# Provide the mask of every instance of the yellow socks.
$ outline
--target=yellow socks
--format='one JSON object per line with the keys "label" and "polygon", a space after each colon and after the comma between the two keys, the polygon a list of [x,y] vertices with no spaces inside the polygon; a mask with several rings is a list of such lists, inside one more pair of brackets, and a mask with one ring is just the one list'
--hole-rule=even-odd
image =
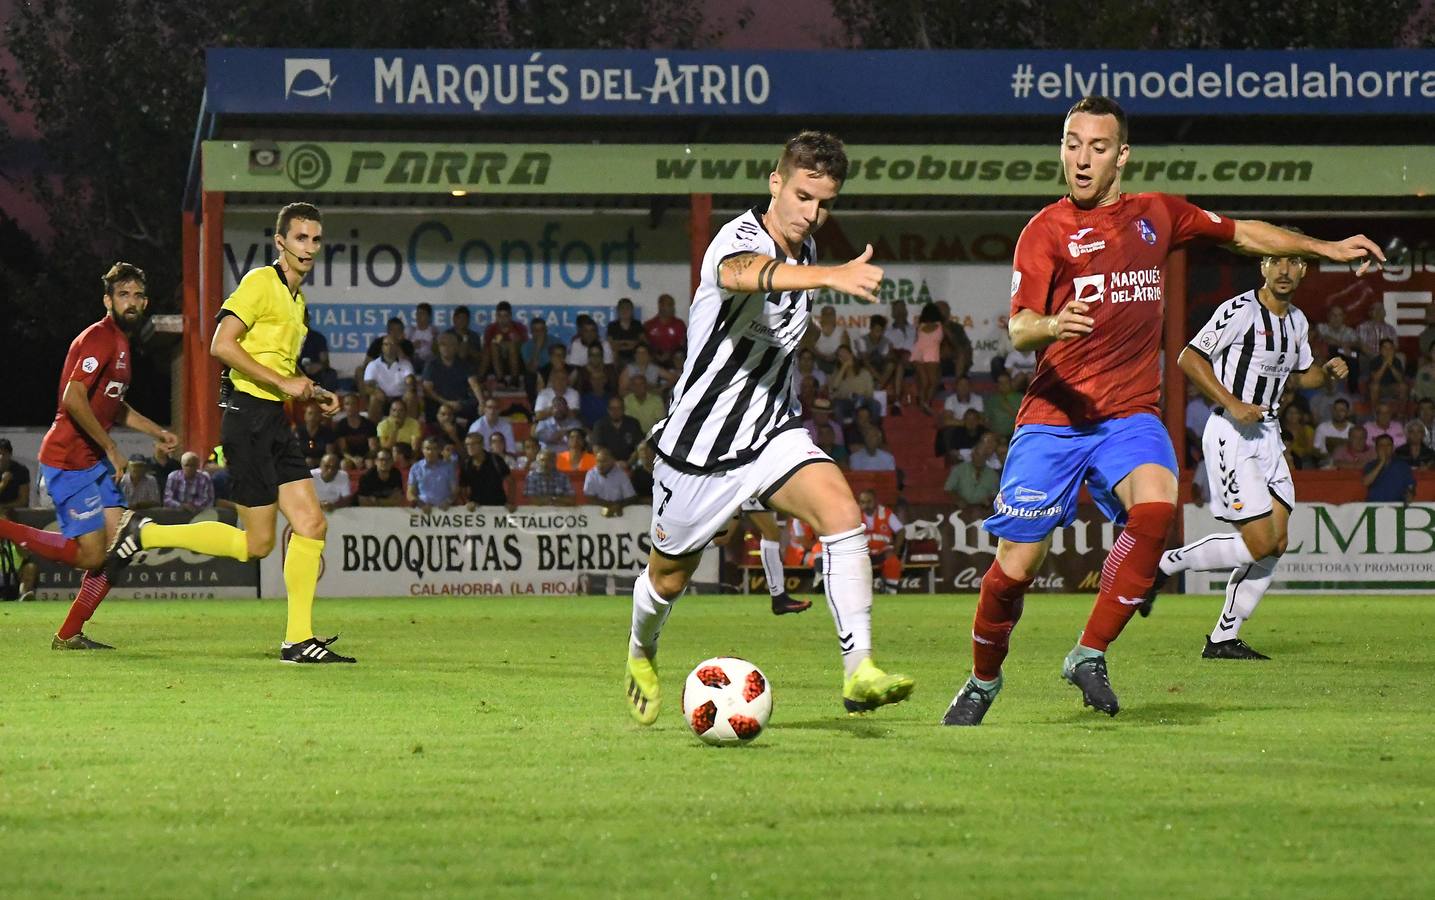
{"label": "yellow socks", "polygon": [[289,540],[284,563],[284,578],[288,596],[288,614],[285,642],[298,643],[313,637],[312,618],[312,609],[324,542],[302,536],[296,533]]}
{"label": "yellow socks", "polygon": [[167,548],[183,549],[207,555],[234,559],[243,562],[249,559],[245,531],[217,520],[178,525],[147,524],[141,529],[140,538],[144,549]]}

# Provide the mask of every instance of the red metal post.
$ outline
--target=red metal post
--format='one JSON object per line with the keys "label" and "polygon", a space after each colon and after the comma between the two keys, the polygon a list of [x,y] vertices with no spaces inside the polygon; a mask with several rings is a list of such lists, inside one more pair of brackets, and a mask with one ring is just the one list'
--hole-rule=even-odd
{"label": "red metal post", "polygon": [[690,297],[694,295],[700,282],[702,261],[711,238],[710,229],[710,222],[712,211],[712,194],[690,194],[690,219],[689,226],[690,248]]}

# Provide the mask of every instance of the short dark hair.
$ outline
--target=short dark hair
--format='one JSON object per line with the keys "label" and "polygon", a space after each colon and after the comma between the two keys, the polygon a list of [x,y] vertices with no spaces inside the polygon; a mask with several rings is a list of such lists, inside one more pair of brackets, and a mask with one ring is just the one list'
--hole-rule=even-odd
{"label": "short dark hair", "polygon": [[120,261],[114,263],[110,269],[102,276],[102,282],[107,296],[112,296],[115,286],[120,283],[128,281],[138,281],[143,286],[146,282],[146,276],[143,270],[132,264]]}
{"label": "short dark hair", "polygon": [[541,316],[534,316],[531,320],[531,325],[543,325],[546,329],[546,320]]}
{"label": "short dark hair", "polygon": [[843,142],[832,134],[808,129],[787,140],[777,166],[778,171],[785,177],[795,170],[813,171],[820,175],[827,175],[840,184],[845,183],[849,165]]}
{"label": "short dark hair", "polygon": [[633,305],[632,299],[627,297],[622,297],[617,302],[617,307],[620,308],[625,304],[629,306]]}
{"label": "short dark hair", "polygon": [[873,314],[869,320],[869,325],[877,325],[886,328],[888,324],[887,318],[879,314]]}
{"label": "short dark hair", "polygon": [[512,313],[512,307],[510,302],[505,300],[506,301],[499,301],[495,308],[495,312],[507,312]]}
{"label": "short dark hair", "polygon": [[429,302],[421,302],[416,305],[416,311],[428,312],[428,313],[432,314],[433,310],[432,306]]}
{"label": "short dark hair", "polygon": [[402,318],[395,316],[388,318],[386,324],[386,328],[395,324],[402,326],[404,324]]}
{"label": "short dark hair", "polygon": [[1332,407],[1343,404],[1348,408],[1350,407],[1349,401],[1343,398],[1338,398],[1333,402]]}
{"label": "short dark hair", "polygon": [[1375,443],[1378,444],[1382,441],[1386,441],[1392,444],[1394,443],[1393,438],[1390,434],[1382,433],[1375,437]]}
{"label": "short dark hair", "polygon": [[1128,128],[1126,114],[1119,104],[1107,97],[1098,95],[1091,95],[1084,97],[1072,106],[1068,111],[1066,119],[1077,113],[1084,113],[1098,116],[1109,115],[1115,118],[1118,126],[1119,140],[1121,144],[1128,144]]}
{"label": "short dark hair", "polygon": [[287,234],[287,230],[294,219],[302,219],[322,223],[322,215],[316,206],[306,202],[294,202],[283,207],[279,212],[276,219],[275,233],[282,237]]}
{"label": "short dark hair", "polygon": [[471,317],[470,309],[465,305],[460,305],[455,308],[453,314],[455,317],[460,314]]}

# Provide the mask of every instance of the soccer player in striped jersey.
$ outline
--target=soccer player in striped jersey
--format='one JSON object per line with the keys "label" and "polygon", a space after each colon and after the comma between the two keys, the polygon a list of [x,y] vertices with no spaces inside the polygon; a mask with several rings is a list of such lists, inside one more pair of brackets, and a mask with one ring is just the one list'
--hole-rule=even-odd
{"label": "soccer player in striped jersey", "polygon": [[1130,154],[1124,110],[1106,97],[1086,97],[1071,107],[1064,122],[1060,154],[1069,195],[1038,212],[1021,232],[1015,251],[1009,331],[1016,351],[1038,350],[1038,365],[1021,407],[993,515],[983,526],[999,538],[995,561],[983,578],[973,626],[973,673],[947,709],[944,725],[977,726],[998,693],[1011,633],[1021,615],[1025,591],[1042,566],[1054,531],[1073,522],[1078,492],[1084,483],[1105,515],[1123,528],[1105,562],[1096,601],[1079,640],[1063,662],[1062,675],[1081,692],[1084,704],[1114,716],[1120,707],[1107,675],[1106,651],[1148,595],[1176,511],[1178,462],[1159,416],[1164,260],[1173,249],[1197,239],[1214,240],[1240,253],[1257,256],[1317,256],[1339,262],[1385,258],[1377,246],[1361,234],[1339,242],[1319,241],[1260,221],[1228,219],[1163,193],[1122,194],[1120,174]]}
{"label": "soccer player in striped jersey", "polygon": [[839,467],[812,442],[802,424],[794,374],[797,348],[809,324],[813,290],[825,288],[872,301],[883,273],[870,263],[871,247],[844,265],[816,266],[813,236],[826,219],[847,175],[848,163],[842,143],[829,134],[808,131],[789,139],[769,180],[770,201],[728,222],[708,247],[689,316],[688,353],[666,415],[649,435],[656,452],[650,562],[636,580],[625,684],[632,716],[645,726],[656,720],[661,695],[654,663],[659,632],[699,563],[701,551],[750,497],[815,527],[824,547],[824,588],[836,626],[844,665],[843,702],[848,712],[861,712],[906,699],[914,687],[910,677],[882,672],[871,659],[872,572],[861,512]]}
{"label": "soccer player in striped jersey", "polygon": [[1268,659],[1239,638],[1240,627],[1253,613],[1270,584],[1281,554],[1286,550],[1289,517],[1295,497],[1279,427],[1279,400],[1290,378],[1302,390],[1323,387],[1348,376],[1347,364],[1338,356],[1315,368],[1309,339],[1310,327],[1304,314],[1292,305],[1292,296],[1305,274],[1306,261],[1293,257],[1265,257],[1260,264],[1265,285],[1225,301],[1179,355],[1179,368],[1216,407],[1204,428],[1202,443],[1210,485],[1210,506],[1213,516],[1236,527],[1237,533],[1210,534],[1161,555],[1156,580],[1140,611],[1146,616],[1168,577],[1185,571],[1231,570],[1225,604],[1201,654],[1204,658]]}

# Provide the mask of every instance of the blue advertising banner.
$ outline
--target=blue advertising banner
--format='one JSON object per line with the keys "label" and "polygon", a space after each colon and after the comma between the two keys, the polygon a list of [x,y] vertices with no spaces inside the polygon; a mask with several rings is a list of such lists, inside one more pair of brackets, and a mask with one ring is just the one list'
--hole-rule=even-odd
{"label": "blue advertising banner", "polygon": [[1308,51],[654,51],[474,51],[265,49],[207,50],[207,99],[212,111],[222,114],[521,116],[742,116],[763,115],[1002,116],[1059,114],[1085,94],[1102,94],[1119,100],[1131,114],[1181,116],[1427,114],[1435,111],[1435,50]]}

